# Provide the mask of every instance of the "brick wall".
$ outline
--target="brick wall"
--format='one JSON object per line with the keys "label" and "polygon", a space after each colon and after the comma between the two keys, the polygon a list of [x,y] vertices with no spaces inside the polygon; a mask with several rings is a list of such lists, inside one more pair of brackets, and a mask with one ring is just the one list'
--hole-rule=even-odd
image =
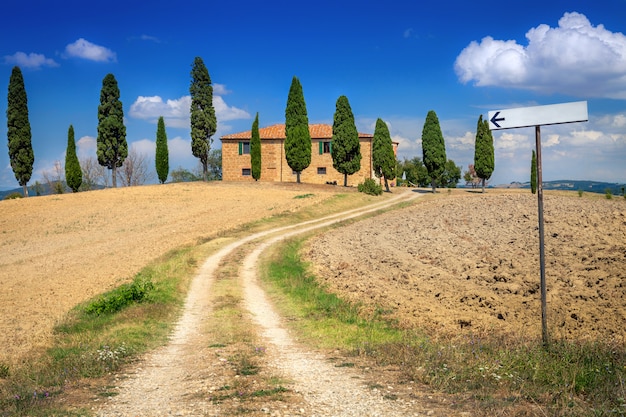
{"label": "brick wall", "polygon": [[[287,163],[284,153],[284,139],[261,139],[261,181],[296,182],[297,177]],[[301,182],[321,184],[336,181],[338,185],[343,185],[344,176],[333,168],[331,153],[319,153],[320,142],[331,141],[327,139],[312,139],[312,145],[311,162],[308,168],[301,173]],[[224,181],[254,181],[252,176],[242,176],[242,169],[251,168],[250,154],[239,155],[239,140],[222,139],[222,173]],[[361,152],[361,168],[357,173],[348,176],[348,186],[356,186],[367,178],[372,178],[371,143],[371,137],[360,138]],[[325,167],[325,174],[321,173]]]}

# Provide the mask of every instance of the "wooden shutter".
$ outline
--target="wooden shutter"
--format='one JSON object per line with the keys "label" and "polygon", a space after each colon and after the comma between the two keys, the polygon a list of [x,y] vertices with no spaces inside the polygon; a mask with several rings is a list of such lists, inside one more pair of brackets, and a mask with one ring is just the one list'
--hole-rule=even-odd
{"label": "wooden shutter", "polygon": [[243,153],[243,142],[238,142],[238,151],[239,155],[242,155]]}

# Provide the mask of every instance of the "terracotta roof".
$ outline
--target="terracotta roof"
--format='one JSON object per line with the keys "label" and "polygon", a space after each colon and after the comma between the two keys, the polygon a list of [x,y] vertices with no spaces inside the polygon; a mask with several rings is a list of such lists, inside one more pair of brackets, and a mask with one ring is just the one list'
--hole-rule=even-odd
{"label": "terracotta roof", "polygon": [[[259,134],[261,139],[285,139],[285,124],[277,124],[259,129]],[[312,139],[332,139],[332,125],[324,124],[310,124],[309,127],[310,134]],[[251,130],[222,136],[220,140],[237,139],[251,139]],[[370,138],[374,136],[371,134],[361,133],[359,131],[359,137],[364,138]]]}

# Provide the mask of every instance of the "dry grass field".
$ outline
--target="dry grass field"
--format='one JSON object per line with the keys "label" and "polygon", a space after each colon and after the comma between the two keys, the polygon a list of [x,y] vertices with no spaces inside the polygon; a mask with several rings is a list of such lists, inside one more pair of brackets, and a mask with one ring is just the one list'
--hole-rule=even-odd
{"label": "dry grass field", "polygon": [[74,194],[68,194],[0,201],[0,347],[0,363],[16,363],[49,344],[54,325],[75,305],[132,279],[142,267],[173,249],[205,239],[252,221],[292,211],[318,203],[338,192],[346,192],[340,188],[287,184],[234,184],[215,182],[211,183],[183,183],[112,189]]}

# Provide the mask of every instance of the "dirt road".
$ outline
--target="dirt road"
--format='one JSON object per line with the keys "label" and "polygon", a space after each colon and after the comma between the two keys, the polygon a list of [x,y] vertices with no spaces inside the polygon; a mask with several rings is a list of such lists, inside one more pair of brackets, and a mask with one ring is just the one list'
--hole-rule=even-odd
{"label": "dirt road", "polygon": [[[193,280],[181,319],[169,344],[148,356],[119,388],[119,394],[111,398],[98,412],[99,417],[122,416],[165,416],[174,415],[221,416],[220,406],[210,401],[211,393],[219,383],[211,375],[211,366],[220,366],[207,351],[210,341],[205,338],[200,330],[211,308],[209,293],[218,269],[226,266],[220,262],[229,254],[249,242],[254,242],[244,260],[239,271],[247,308],[260,328],[267,347],[268,366],[281,373],[290,382],[288,389],[300,395],[302,400],[280,409],[271,409],[267,407],[252,411],[252,415],[362,416],[411,416],[430,411],[431,415],[440,415],[431,410],[425,410],[418,404],[384,400],[382,391],[365,387],[354,371],[335,367],[319,354],[305,350],[294,341],[257,281],[257,262],[259,255],[271,245],[290,236],[326,226],[344,219],[358,216],[394,203],[415,198],[418,194],[406,191],[387,201],[325,218],[255,234],[228,245],[207,259],[200,272]],[[202,393],[190,400],[189,393]]]}

